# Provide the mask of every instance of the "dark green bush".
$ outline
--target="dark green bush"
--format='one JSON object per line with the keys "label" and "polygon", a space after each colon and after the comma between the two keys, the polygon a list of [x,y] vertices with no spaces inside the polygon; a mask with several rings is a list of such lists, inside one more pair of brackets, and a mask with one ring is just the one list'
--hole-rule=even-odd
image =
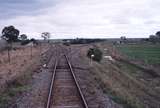
{"label": "dark green bush", "polygon": [[29,39],[27,40],[25,40],[21,41],[21,45],[25,45],[31,42],[30,41]]}
{"label": "dark green bush", "polygon": [[101,61],[103,53],[102,52],[102,51],[97,48],[90,48],[88,51],[87,55],[90,59],[92,54],[94,55],[93,60],[99,62]]}
{"label": "dark green bush", "polygon": [[66,42],[64,43],[63,44],[63,45],[68,46],[70,46],[70,43]]}

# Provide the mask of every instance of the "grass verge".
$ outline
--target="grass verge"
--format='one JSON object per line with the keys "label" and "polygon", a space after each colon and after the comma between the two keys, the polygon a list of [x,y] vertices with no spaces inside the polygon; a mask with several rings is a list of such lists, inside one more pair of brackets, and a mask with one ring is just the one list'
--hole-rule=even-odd
{"label": "grass verge", "polygon": [[40,59],[38,59],[38,57],[34,59],[33,62],[29,63],[31,64],[29,65],[23,70],[26,70],[20,73],[22,74],[18,74],[14,80],[12,78],[12,80],[7,82],[7,87],[4,92],[0,93],[0,108],[8,108],[8,106],[13,106],[11,105],[15,104],[15,102],[16,98],[24,92],[30,89],[30,85],[28,83],[30,79],[31,81],[34,70],[36,70],[39,65],[38,64],[40,63]]}
{"label": "grass verge", "polygon": [[[139,101],[139,99],[134,96],[134,98],[130,92],[128,92],[124,84],[124,80],[123,82],[121,78],[121,80],[117,78],[118,77],[116,74],[112,73],[114,71],[113,69],[111,73],[111,71],[109,69],[107,70],[103,68],[103,67],[99,65],[101,64],[95,64],[94,68],[92,69],[91,70],[91,71],[94,76],[95,81],[99,84],[99,88],[103,91],[103,93],[110,97],[110,99],[111,99],[116,103],[117,103],[121,105],[125,108],[144,108],[143,104]],[[110,67],[111,69],[111,66]]]}
{"label": "grass verge", "polygon": [[4,92],[0,94],[0,108],[6,108],[10,105],[11,105],[14,100],[13,100],[15,96],[17,96],[29,89],[29,86],[25,85],[21,82],[18,80],[16,80],[14,81],[8,85],[8,87]]}

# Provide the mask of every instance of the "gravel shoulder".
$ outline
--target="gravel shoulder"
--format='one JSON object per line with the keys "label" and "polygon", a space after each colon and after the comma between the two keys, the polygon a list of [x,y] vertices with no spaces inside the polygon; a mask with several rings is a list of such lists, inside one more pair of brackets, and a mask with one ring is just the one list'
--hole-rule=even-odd
{"label": "gravel shoulder", "polygon": [[83,93],[84,93],[87,102],[89,106],[89,108],[122,108],[122,106],[116,103],[112,100],[105,94],[104,94],[102,89],[98,86],[100,86],[98,82],[95,79],[93,73],[91,69],[92,68],[89,63],[90,63],[89,59],[86,57],[87,53],[86,55],[87,50],[92,46],[89,45],[76,45],[71,47],[72,51],[71,50],[72,56],[70,58],[72,62],[73,68],[74,66],[74,71],[77,77]]}

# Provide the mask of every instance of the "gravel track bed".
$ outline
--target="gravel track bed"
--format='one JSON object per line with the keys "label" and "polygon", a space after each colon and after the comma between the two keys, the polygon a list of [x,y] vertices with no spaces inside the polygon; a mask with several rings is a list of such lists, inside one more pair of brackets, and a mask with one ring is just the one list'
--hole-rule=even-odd
{"label": "gravel track bed", "polygon": [[89,61],[84,61],[86,60],[81,57],[86,57],[84,50],[89,48],[91,46],[83,46],[85,47],[79,46],[81,47],[76,46],[76,48],[72,48],[71,54],[72,53],[73,54],[71,58],[71,55],[70,57],[73,67],[75,67],[74,70],[75,73],[83,93],[84,93],[84,95],[88,104],[89,108],[122,108],[121,105],[117,104],[113,101],[105,94],[104,94],[102,90],[97,87],[99,86],[98,84],[94,79],[92,76],[90,69]]}

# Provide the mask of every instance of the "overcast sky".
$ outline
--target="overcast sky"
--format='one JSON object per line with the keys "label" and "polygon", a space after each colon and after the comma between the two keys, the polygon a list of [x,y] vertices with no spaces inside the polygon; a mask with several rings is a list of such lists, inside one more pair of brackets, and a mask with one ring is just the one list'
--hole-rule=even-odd
{"label": "overcast sky", "polygon": [[131,37],[147,37],[151,34],[155,34],[155,32],[160,30],[160,0],[0,0],[0,31],[6,26],[13,25],[23,33],[27,34],[28,36],[36,38],[40,38],[40,34],[47,31],[52,33],[52,38],[74,38],[78,37],[97,38],[113,38],[122,36]]}

